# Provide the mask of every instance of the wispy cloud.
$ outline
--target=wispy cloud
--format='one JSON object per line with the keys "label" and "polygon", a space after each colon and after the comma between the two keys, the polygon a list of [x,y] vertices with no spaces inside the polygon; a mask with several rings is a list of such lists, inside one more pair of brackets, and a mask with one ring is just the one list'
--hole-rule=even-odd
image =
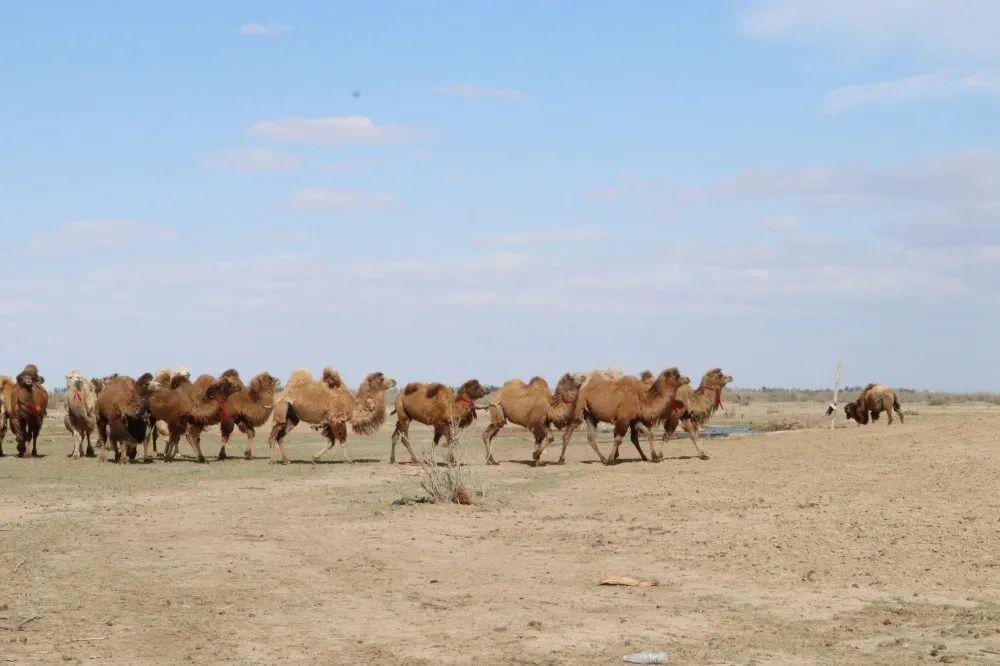
{"label": "wispy cloud", "polygon": [[293,169],[300,165],[299,159],[293,156],[281,154],[267,148],[240,148],[229,150],[209,156],[203,161],[203,166],[208,169],[227,170],[242,172],[254,172],[281,171]]}
{"label": "wispy cloud", "polygon": [[30,244],[33,250],[41,252],[76,252],[125,246],[141,242],[150,242],[170,238],[176,235],[175,230],[156,224],[128,219],[120,220],[78,220],[65,223],[33,238]]}
{"label": "wispy cloud", "polygon": [[241,25],[239,30],[240,34],[250,36],[278,36],[286,33],[291,29],[289,26],[281,24],[264,24],[256,22],[246,23]]}
{"label": "wispy cloud", "polygon": [[829,92],[821,109],[826,113],[833,114],[863,106],[874,105],[892,105],[931,99],[942,99],[968,93],[1000,94],[1000,71],[981,71],[961,74],[953,70],[905,77],[900,79],[840,87]]}
{"label": "wispy cloud", "polygon": [[253,124],[250,128],[250,133],[260,137],[276,140],[316,143],[343,144],[355,143],[362,144],[391,144],[419,138],[422,134],[413,128],[390,124],[378,125],[369,117],[358,115],[310,118],[304,117],[290,117],[285,119],[261,121]]}
{"label": "wispy cloud", "polygon": [[464,84],[458,85],[439,86],[434,90],[439,94],[473,100],[525,101],[529,99],[526,94],[518,90],[510,88],[491,88]]}
{"label": "wispy cloud", "polygon": [[606,232],[598,229],[563,229],[544,232],[512,233],[506,234],[477,236],[472,239],[475,244],[480,245],[505,246],[519,246],[546,242],[569,241],[588,241],[599,240],[606,237]]}
{"label": "wispy cloud", "polygon": [[760,0],[753,2],[741,21],[743,29],[752,36],[763,38],[789,39],[807,43],[822,42],[836,47],[842,52],[852,47],[873,50],[895,49],[964,58],[994,57],[1000,53],[1000,42],[996,35],[996,26],[1000,24],[1000,3],[981,0],[953,0],[937,2],[926,0],[836,0]]}
{"label": "wispy cloud", "polygon": [[765,218],[758,221],[758,226],[762,228],[774,231],[779,231],[788,233],[796,231],[798,227],[797,219],[793,216],[778,216]]}
{"label": "wispy cloud", "polygon": [[391,195],[366,193],[352,190],[339,190],[324,188],[303,188],[296,191],[288,202],[294,208],[302,210],[368,211],[382,208],[392,204],[396,200]]}

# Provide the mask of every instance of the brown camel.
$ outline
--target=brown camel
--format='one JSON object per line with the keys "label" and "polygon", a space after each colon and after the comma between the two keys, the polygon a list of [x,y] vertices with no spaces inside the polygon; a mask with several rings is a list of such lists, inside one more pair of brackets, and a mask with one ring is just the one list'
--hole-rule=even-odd
{"label": "brown camel", "polygon": [[[194,395],[197,406],[187,430],[187,439],[200,456],[201,452],[200,447],[201,435],[206,427],[222,424],[228,416],[226,404],[230,396],[246,389],[236,370],[230,369],[222,373],[217,379],[209,375],[200,375],[194,383],[195,391]],[[227,441],[220,442],[220,448],[217,459],[222,460],[227,458],[225,447]]]}
{"label": "brown camel", "polygon": [[270,463],[275,464],[275,446],[280,450],[283,462],[288,462],[288,457],[282,441],[287,433],[300,422],[308,423],[327,438],[329,444],[312,458],[315,463],[339,441],[343,444],[344,463],[351,463],[347,446],[348,424],[355,433],[365,435],[375,433],[385,420],[385,393],[396,386],[396,381],[380,372],[368,374],[356,393],[348,390],[338,372],[326,367],[319,381],[315,380],[307,369],[299,369],[292,374],[285,389],[275,397],[272,430],[269,437]]}
{"label": "brown camel", "polygon": [[688,434],[701,459],[709,459],[708,455],[700,448],[698,441],[699,430],[722,405],[722,392],[726,385],[733,381],[732,376],[725,375],[720,368],[714,368],[704,374],[697,389],[693,389],[689,386],[683,387],[677,392],[677,407],[666,416],[663,440],[665,446],[680,423]]}
{"label": "brown camel", "polygon": [[[463,383],[456,392],[441,383],[410,383],[396,396],[395,407],[397,422],[392,437],[390,463],[395,463],[395,451],[397,443],[401,438],[413,462],[417,462],[408,437],[408,430],[412,420],[433,427],[433,443],[436,447],[441,437],[445,437],[449,452],[449,461],[455,462],[453,447],[455,430],[467,427],[476,417],[475,401],[488,394],[478,380],[473,379]],[[488,443],[486,439],[486,464],[498,464],[492,456]]]}
{"label": "brown camel", "polygon": [[247,438],[244,454],[245,459],[252,459],[252,447],[257,428],[261,427],[270,419],[274,405],[274,395],[279,380],[264,371],[254,377],[249,387],[238,391],[229,396],[222,409],[222,420],[220,424],[222,439],[222,445],[220,449],[220,458],[225,456],[225,448],[235,428],[239,429]]}
{"label": "brown camel", "polygon": [[888,426],[893,424],[893,410],[899,416],[900,422],[904,423],[904,417],[898,397],[894,390],[886,386],[874,383],[870,383],[864,388],[856,401],[848,403],[845,407],[845,413],[848,419],[853,419],[860,425],[865,425],[872,421],[877,421],[884,410],[888,417]]}
{"label": "brown camel", "polygon": [[124,376],[114,376],[106,380],[104,387],[97,399],[97,426],[99,438],[102,443],[99,458],[101,462],[106,462],[106,454],[109,447],[113,450],[116,462],[124,464],[135,458],[139,441],[144,444],[144,459],[149,462],[151,458],[146,432],[150,422],[148,403],[150,397],[158,392],[160,387],[150,373],[146,373],[137,380]]}
{"label": "brown camel", "polygon": [[543,450],[554,440],[550,428],[563,429],[570,421],[580,388],[586,377],[579,373],[565,373],[552,393],[546,381],[540,377],[535,377],[526,384],[518,379],[508,381],[490,397],[489,406],[491,422],[482,435],[488,459],[492,459],[491,443],[507,422],[526,427],[535,437],[534,463],[538,466]]}
{"label": "brown camel", "polygon": [[200,446],[200,434],[204,427],[217,421],[220,407],[228,396],[243,385],[238,385],[229,378],[217,379],[209,375],[202,375],[193,384],[185,374],[175,374],[172,378],[169,387],[161,390],[149,398],[149,411],[153,423],[164,422],[167,428],[168,438],[164,451],[164,460],[173,461],[178,453],[178,446],[181,435],[186,435],[189,443],[196,453],[198,462],[206,462]]}
{"label": "brown camel", "polygon": [[[574,429],[585,420],[588,426],[588,443],[604,464],[611,465],[616,463],[621,442],[629,428],[643,428],[648,432],[655,424],[663,420],[673,404],[679,387],[689,383],[689,379],[681,375],[676,368],[670,368],[660,373],[648,387],[637,377],[629,376],[613,379],[600,374],[589,378],[581,389],[575,407],[573,420],[564,432],[562,453],[559,462],[564,465],[566,449]],[[614,442],[611,454],[606,459],[601,453],[596,442],[597,425],[599,421],[614,424]],[[650,433],[649,440],[652,461],[660,461],[663,455],[655,450],[653,438]],[[633,441],[641,453],[637,438],[633,437]]]}
{"label": "brown camel", "polygon": [[47,411],[48,393],[43,386],[44,378],[39,375],[36,366],[29,364],[15,378],[13,382],[6,380],[3,395],[5,425],[0,424],[0,446],[8,426],[14,434],[17,442],[18,457],[27,457],[27,443],[31,443],[31,457],[37,457],[37,442]]}
{"label": "brown camel", "polygon": [[[96,406],[97,396],[92,383],[79,370],[73,370],[66,374],[66,394],[67,412],[64,418],[64,425],[74,438],[73,446],[70,456],[76,458],[85,457],[94,457],[94,453],[91,438],[96,428],[96,422],[97,410]],[[86,441],[86,451],[83,449]]]}

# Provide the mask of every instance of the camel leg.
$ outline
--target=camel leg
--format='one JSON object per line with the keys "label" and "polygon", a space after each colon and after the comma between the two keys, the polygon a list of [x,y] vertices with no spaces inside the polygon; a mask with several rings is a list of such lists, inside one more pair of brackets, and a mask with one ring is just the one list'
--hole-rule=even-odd
{"label": "camel leg", "polygon": [[41,427],[40,422],[38,429],[32,432],[32,448],[31,457],[38,457],[37,446],[37,440],[40,433]]}
{"label": "camel leg", "polygon": [[395,456],[396,443],[401,440],[411,458],[411,463],[417,463],[417,459],[415,455],[408,437],[409,419],[398,419],[392,438],[392,446],[391,451],[390,464],[396,463]]}
{"label": "camel leg", "polygon": [[535,449],[533,453],[534,465],[539,466],[543,464],[541,459],[545,449],[554,441],[554,433],[548,428],[546,428],[544,436],[540,441],[536,441]]}
{"label": "camel leg", "polygon": [[89,430],[86,434],[86,439],[87,443],[85,455],[86,457],[91,458],[95,457],[94,450],[92,444],[91,432]]}
{"label": "camel leg", "polygon": [[[637,424],[630,428],[630,439],[637,450],[642,461],[648,461],[647,457],[644,453],[639,442],[639,433],[640,429],[652,440],[652,436],[648,428],[643,424]],[[652,446],[651,448],[651,456],[652,454]]]}
{"label": "camel leg", "polygon": [[331,436],[333,435],[327,434],[328,441],[325,447],[318,452],[313,457],[313,463],[318,462],[321,458],[324,455],[336,445],[336,440]]}
{"label": "camel leg", "polygon": [[900,423],[905,423],[904,416],[900,406],[898,404],[894,404],[893,409],[899,417]]}
{"label": "camel leg", "polygon": [[[605,462],[606,465],[617,465],[619,448],[622,440],[628,428],[627,424],[616,423],[614,431],[614,441],[612,450]],[[596,431],[596,424],[593,429]]]}
{"label": "camel leg", "polygon": [[[497,465],[499,464],[495,459],[492,452],[492,437],[487,438],[485,431],[484,433],[483,440],[485,449],[486,459],[485,461],[487,465]],[[499,429],[497,427],[497,432]]]}
{"label": "camel leg", "polygon": [[270,452],[269,453],[269,464],[276,464],[275,449],[280,449],[284,461],[287,462],[287,456],[283,444],[283,440],[289,428],[286,422],[282,421],[280,422],[275,422],[273,426],[268,440]]}
{"label": "camel leg", "polygon": [[227,418],[220,421],[221,442],[218,457],[219,460],[223,460],[227,458],[226,447],[228,445],[230,437],[234,430],[235,424],[232,419]]}
{"label": "camel leg", "polygon": [[565,462],[567,447],[573,433],[580,424],[580,422],[574,420],[566,426],[563,435],[563,442],[560,457],[557,464],[563,465]]}
{"label": "camel leg", "polygon": [[[602,463],[607,464],[609,459],[606,459],[601,452],[596,442],[597,428],[597,423],[592,421],[587,421],[587,426],[588,430],[587,435],[588,443],[597,455]],[[564,437],[564,446],[566,441]],[[617,451],[617,446],[614,450]]]}
{"label": "camel leg", "polygon": [[[491,447],[492,441],[503,427],[505,423],[503,420],[498,422],[492,422],[484,431],[482,436],[487,458],[487,464],[499,464],[493,459]],[[536,451],[537,449],[537,440],[536,442]]]}
{"label": "camel leg", "polygon": [[255,431],[254,427],[248,424],[241,423],[238,424],[239,430],[247,437],[244,454],[244,458],[249,460],[253,458],[252,451],[253,443],[255,436]]}
{"label": "camel leg", "polygon": [[887,426],[891,426],[894,422],[893,413],[893,402],[891,398],[886,398],[883,402],[883,408],[887,415]]}
{"label": "camel leg", "polygon": [[701,449],[698,442],[698,437],[699,425],[691,421],[686,421],[681,424],[687,433],[688,432],[690,438],[698,453],[700,458],[707,461],[709,458],[708,454]]}
{"label": "camel leg", "polygon": [[197,462],[204,463],[207,461],[202,452],[200,444],[200,436],[202,429],[196,426],[192,426],[187,430],[186,437],[189,445],[195,450]]}
{"label": "camel leg", "polygon": [[652,429],[641,423],[633,427],[632,432],[632,442],[640,452],[640,456],[642,452],[638,439],[640,432],[647,437],[650,450],[650,454],[649,461],[654,462],[659,462],[662,458],[662,454],[656,451]]}
{"label": "camel leg", "polygon": [[4,457],[2,445],[6,435],[8,426],[6,414],[0,412],[0,457]]}

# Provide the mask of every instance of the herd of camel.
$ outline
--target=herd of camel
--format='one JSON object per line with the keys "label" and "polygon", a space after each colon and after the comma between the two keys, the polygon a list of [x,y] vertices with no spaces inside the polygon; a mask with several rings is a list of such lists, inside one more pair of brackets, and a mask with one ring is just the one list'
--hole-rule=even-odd
{"label": "herd of camel", "polygon": [[[95,456],[91,439],[96,430],[102,463],[110,450],[118,464],[134,460],[141,442],[146,462],[153,460],[159,438],[164,436],[163,460],[173,461],[183,435],[202,463],[201,435],[208,426],[220,425],[221,435],[218,459],[227,458],[226,447],[236,428],[246,436],[244,456],[250,459],[256,430],[271,420],[270,463],[290,461],[284,446],[285,435],[302,421],[327,438],[327,445],[312,458],[316,461],[339,442],[348,463],[348,431],[363,435],[375,433],[387,419],[386,393],[397,387],[395,380],[378,371],[367,376],[356,391],[349,390],[337,372],[327,367],[318,380],[306,369],[295,370],[280,392],[276,377],[261,372],[246,385],[235,370],[192,378],[184,368],[144,374],[137,378],[120,375],[91,380],[76,370],[66,374],[66,428],[74,437],[72,457]],[[662,424],[664,445],[681,425],[702,459],[709,458],[699,445],[699,431],[722,405],[722,391],[734,379],[717,367],[706,372],[696,388],[674,367],[655,375],[647,371],[635,377],[611,371],[563,374],[553,390],[544,379],[510,380],[491,395],[475,378],[454,389],[440,383],[410,383],[397,393],[391,414],[396,416],[389,462],[396,463],[396,446],[401,441],[413,462],[417,462],[408,434],[413,421],[433,427],[434,446],[444,437],[451,462],[456,433],[471,424],[480,409],[489,411],[490,422],[482,434],[487,464],[496,465],[491,442],[508,422],[525,427],[535,437],[534,464],[542,464],[542,454],[561,429],[562,447],[558,463],[564,465],[569,438],[580,425],[586,424],[589,445],[605,465],[615,464],[624,435],[628,434],[643,461],[662,461],[651,431]],[[16,436],[18,457],[37,456],[37,440],[47,411],[48,393],[36,366],[29,365],[13,379],[0,375],[0,453],[8,429]],[[904,419],[894,390],[870,383],[856,400],[845,407],[846,416],[864,425],[886,411],[891,425],[893,410]],[[599,422],[613,425],[614,447],[606,457],[597,446],[596,435]],[[640,445],[639,434],[648,438],[649,457]],[[477,405],[478,400],[488,397],[487,405]]]}

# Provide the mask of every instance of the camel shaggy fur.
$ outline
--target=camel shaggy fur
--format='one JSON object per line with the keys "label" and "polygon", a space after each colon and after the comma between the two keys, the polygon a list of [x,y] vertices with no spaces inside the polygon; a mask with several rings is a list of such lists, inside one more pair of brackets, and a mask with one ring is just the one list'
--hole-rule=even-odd
{"label": "camel shaggy fur", "polygon": [[567,426],[572,418],[576,400],[586,376],[580,373],[566,373],[557,383],[555,391],[551,391],[546,381],[540,377],[535,377],[526,384],[518,379],[507,381],[489,400],[489,410],[491,422],[482,434],[488,460],[493,458],[491,446],[493,440],[507,422],[526,427],[535,437],[534,463],[538,465],[543,451],[553,440],[551,428],[561,429]]}
{"label": "camel shaggy fur", "polygon": [[[74,438],[73,446],[70,456],[77,459],[82,456],[93,457],[94,453],[91,438],[96,428],[97,414],[97,397],[93,383],[89,380],[78,370],[73,370],[65,375],[66,383],[66,414],[64,418],[64,425]],[[86,452],[83,448],[86,441]]]}
{"label": "camel shaggy fur", "polygon": [[[477,379],[472,379],[462,384],[456,392],[441,383],[410,383],[397,396],[395,402],[396,426],[392,436],[390,463],[395,463],[395,449],[400,438],[411,457],[412,462],[417,463],[408,435],[410,423],[414,421],[433,427],[433,443],[435,447],[443,436],[448,446],[450,462],[455,462],[453,446],[455,430],[467,427],[476,417],[475,401],[487,395],[487,392]],[[485,439],[483,444],[487,444],[486,464],[496,465],[488,445]]]}
{"label": "camel shaggy fur", "polygon": [[270,419],[274,406],[274,394],[279,381],[267,372],[263,372],[254,377],[249,387],[238,391],[229,396],[223,406],[220,426],[222,438],[222,446],[220,450],[220,458],[225,456],[225,448],[235,427],[247,437],[244,454],[245,459],[252,459],[252,447],[257,428],[261,427]]}
{"label": "camel shaggy fur", "polygon": [[106,380],[104,388],[97,397],[97,426],[99,438],[103,444],[99,457],[101,462],[105,462],[108,448],[114,451],[115,460],[122,465],[135,458],[139,441],[144,444],[144,459],[149,462],[151,458],[146,432],[150,422],[148,403],[150,397],[158,392],[160,387],[149,372],[136,380],[126,376],[115,376]]}
{"label": "camel shaggy fur", "polygon": [[888,425],[893,425],[893,411],[899,416],[900,422],[904,422],[904,417],[898,397],[894,390],[886,386],[874,383],[870,383],[864,388],[856,401],[848,403],[845,407],[845,413],[848,419],[854,419],[860,425],[865,425],[872,421],[877,421],[884,410],[888,417]]}
{"label": "camel shaggy fur", "polygon": [[[210,426],[221,424],[227,417],[226,402],[230,396],[246,388],[236,371],[231,369],[222,373],[217,379],[209,375],[200,375],[193,384],[196,407],[192,414],[187,430],[187,439],[201,461],[202,457],[200,444],[203,431]],[[227,459],[224,440],[217,456],[218,461]]]}
{"label": "camel shaggy fur", "polygon": [[[665,418],[674,401],[679,387],[689,384],[689,379],[681,375],[676,368],[670,368],[660,373],[648,387],[639,377],[629,376],[613,379],[600,374],[591,377],[582,387],[575,406],[573,422],[564,431],[562,452],[559,463],[564,464],[566,450],[574,429],[585,420],[588,427],[588,443],[604,464],[615,464],[622,439],[628,430],[641,427],[647,431]],[[606,459],[596,444],[597,425],[600,421],[614,425],[614,442],[611,454]],[[653,438],[650,434],[649,441],[652,461],[662,460],[662,455],[655,450]],[[637,439],[633,438],[634,443],[642,454]]]}
{"label": "camel shaggy fur", "polygon": [[0,419],[0,446],[8,426],[14,434],[17,442],[18,457],[25,457],[27,453],[27,444],[31,443],[31,457],[37,457],[37,442],[47,411],[48,393],[43,386],[44,378],[39,375],[36,366],[30,364],[12,380],[4,381],[3,397],[3,415]]}
{"label": "camel shaggy fur", "polygon": [[385,393],[396,386],[396,381],[380,372],[368,374],[356,393],[349,391],[338,372],[326,367],[320,380],[316,381],[308,370],[300,369],[292,374],[285,389],[275,399],[272,430],[269,437],[270,463],[275,463],[275,446],[279,449],[284,463],[289,461],[282,441],[288,432],[300,422],[308,423],[327,438],[328,444],[312,458],[315,463],[339,441],[343,446],[343,459],[345,463],[351,463],[347,446],[348,425],[357,434],[367,435],[376,432],[386,418]]}
{"label": "camel shaggy fur", "polygon": [[720,368],[712,368],[704,374],[697,389],[693,389],[689,386],[683,387],[677,393],[677,406],[666,416],[663,440],[665,446],[680,423],[688,434],[701,459],[710,458],[700,447],[698,441],[699,430],[722,405],[722,392],[726,385],[733,381],[732,377],[724,374]]}

